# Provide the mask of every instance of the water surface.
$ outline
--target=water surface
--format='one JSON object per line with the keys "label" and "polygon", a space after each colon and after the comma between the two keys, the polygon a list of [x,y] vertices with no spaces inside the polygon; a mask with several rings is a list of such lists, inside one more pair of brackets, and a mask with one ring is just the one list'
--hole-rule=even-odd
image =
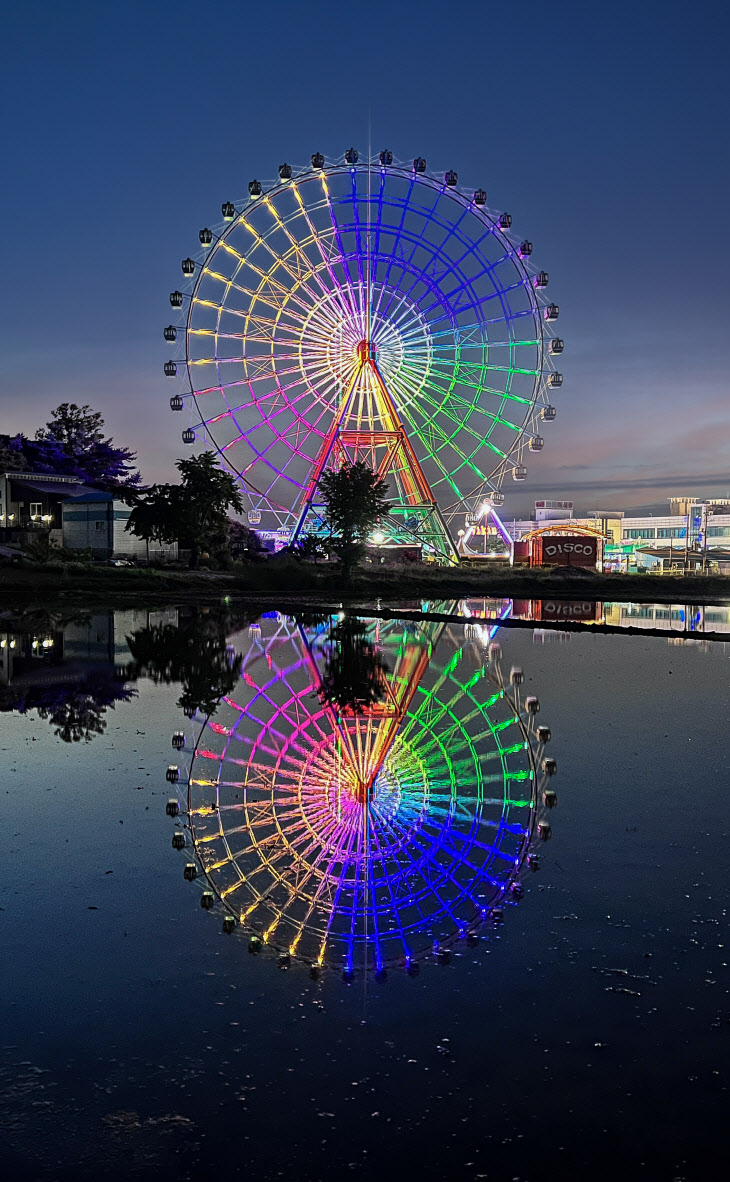
{"label": "water surface", "polygon": [[[320,1179],[343,1174],[536,1180],[541,1177],[700,1178],[723,1148],[729,1022],[726,914],[728,656],[724,645],[661,638],[498,629],[475,622],[442,624],[368,620],[354,633],[327,616],[244,618],[191,610],[6,617],[0,719],[6,834],[0,922],[6,967],[2,980],[2,1143],[11,1178],[74,1178],[242,1176]],[[558,808],[545,808],[544,793],[557,791]],[[545,757],[557,760],[556,776],[542,771]],[[169,764],[180,768],[177,784],[165,781]],[[549,743],[538,740],[537,725],[550,726]]]}

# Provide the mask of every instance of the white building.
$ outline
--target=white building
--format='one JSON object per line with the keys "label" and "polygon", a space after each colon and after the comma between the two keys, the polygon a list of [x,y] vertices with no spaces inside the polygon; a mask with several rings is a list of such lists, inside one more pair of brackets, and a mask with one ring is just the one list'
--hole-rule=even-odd
{"label": "white building", "polygon": [[691,549],[730,549],[730,506],[726,500],[696,501],[686,498],[672,498],[671,508],[684,510],[663,516],[629,516],[622,511],[596,510],[589,512],[586,517],[573,517],[572,502],[536,501],[535,521],[504,521],[515,540],[539,525],[563,523],[568,530],[573,525],[589,525],[599,528],[616,544],[631,544],[641,547],[684,551],[688,538]]}
{"label": "white building", "polygon": [[[625,517],[622,524],[622,542],[645,542],[657,547],[684,548],[689,529],[692,534],[692,523],[688,524],[688,514],[659,517]],[[727,548],[730,544],[730,514],[708,514],[706,521],[706,544],[708,549],[722,547]],[[701,521],[698,526],[699,540],[702,545],[704,532]]]}
{"label": "white building", "polygon": [[132,511],[132,507],[108,493],[92,490],[76,496],[68,497],[61,506],[63,547],[70,549],[91,549],[94,558],[123,558],[145,562],[162,562],[176,559],[178,555],[177,542],[170,545],[154,542],[147,543],[125,529]]}

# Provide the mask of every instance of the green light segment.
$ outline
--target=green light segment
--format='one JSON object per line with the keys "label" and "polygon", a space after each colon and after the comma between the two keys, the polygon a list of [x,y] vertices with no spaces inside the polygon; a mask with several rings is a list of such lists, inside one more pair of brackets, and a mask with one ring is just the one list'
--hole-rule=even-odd
{"label": "green light segment", "polygon": [[501,731],[514,724],[518,719],[511,717],[494,725],[494,731]]}
{"label": "green light segment", "polygon": [[[488,393],[500,398],[505,398],[523,404],[531,404],[531,399],[512,394],[504,390],[499,390],[481,382],[472,382],[460,379],[452,383],[449,376],[439,372],[434,363],[429,372],[432,377],[440,378],[449,383],[449,390],[445,391],[439,386],[434,387],[429,380],[425,384],[433,387],[441,394],[450,394],[455,386],[462,385],[476,390],[479,394]],[[486,365],[482,368],[486,374],[488,371],[503,372],[510,374],[519,373],[535,376],[538,371],[517,369],[508,366]]]}
{"label": "green light segment", "polygon": [[[446,395],[444,401],[437,403],[431,399],[424,399],[454,422],[459,429],[468,429],[474,438],[482,440],[482,436],[478,429],[471,428],[468,421],[472,415],[481,414],[492,420],[493,423],[498,423],[513,430],[520,431],[520,427],[492,412],[476,401],[468,402],[452,391],[446,392],[427,379],[423,384],[423,389],[430,389]],[[513,401],[529,403],[530,399],[525,399],[492,390],[484,386],[459,381],[459,385],[466,385],[475,390],[480,397],[483,393],[492,393],[500,399],[509,398]],[[460,418],[456,413],[459,409],[463,409],[464,417]]]}

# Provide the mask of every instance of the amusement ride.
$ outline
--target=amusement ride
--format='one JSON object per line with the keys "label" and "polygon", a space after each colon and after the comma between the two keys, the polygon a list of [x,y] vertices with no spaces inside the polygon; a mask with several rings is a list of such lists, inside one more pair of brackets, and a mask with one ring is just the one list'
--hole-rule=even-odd
{"label": "amusement ride", "polygon": [[380,975],[396,964],[413,973],[424,958],[447,962],[455,943],[475,943],[484,929],[501,921],[506,907],[523,897],[522,874],[540,865],[536,846],[551,835],[546,813],[558,800],[551,784],[557,763],[545,753],[551,729],[538,723],[539,699],[522,695],[523,671],[514,667],[504,676],[495,624],[361,618],[350,641],[371,669],[378,691],[362,703],[339,701],[327,688],[338,628],[337,616],[308,620],[271,612],[234,641],[242,657],[240,679],[212,716],[193,718],[189,741],[178,731],[172,742],[189,760],[168,770],[180,793],[168,802],[168,813],[177,820],[172,846],[187,853],[185,877],[202,883],[201,906],[221,912],[224,931],[244,933],[250,951],[274,950],[283,969],[297,958],[316,976],[326,967],[339,968],[346,977],[366,968]]}
{"label": "amusement ride", "polygon": [[169,297],[181,320],[164,328],[165,341],[181,345],[185,354],[165,361],[164,374],[180,381],[170,408],[190,413],[182,441],[212,445],[240,483],[250,524],[294,542],[301,534],[325,531],[317,484],[324,470],[361,459],[388,481],[393,507],[381,530],[386,545],[420,545],[424,556],[440,562],[457,562],[465,532],[504,504],[503,479],[526,480],[525,454],[543,449],[542,427],[557,417],[549,397],[563,382],[554,364],[564,344],[553,332],[560,309],[546,297],[549,275],[531,265],[532,243],[513,235],[511,214],[488,208],[486,190],[460,187],[456,171],[430,172],[424,159],[395,160],[390,149],[364,157],[352,147],[336,159],[315,152],[306,168],[280,164],[275,181],[250,180],[246,200],[222,203],[222,223],[199,231],[200,250],[182,261],[184,284]]}
{"label": "amusement ride", "polygon": [[[425,558],[451,564],[467,553],[473,528],[491,518],[506,541],[499,515],[504,480],[525,481],[525,454],[543,449],[542,426],[557,417],[549,395],[563,383],[554,365],[564,343],[553,331],[560,309],[546,297],[549,276],[531,264],[532,244],[513,235],[511,215],[488,208],[486,190],[461,188],[456,171],[430,172],[423,157],[400,162],[389,149],[363,157],[352,147],[335,160],[316,152],[304,168],[281,163],[275,181],[250,180],[246,200],[222,203],[222,223],[199,231],[200,250],[182,261],[184,284],[169,297],[181,320],[164,329],[164,339],[185,349],[165,362],[164,374],[180,382],[170,408],[190,413],[182,441],[213,446],[240,483],[249,524],[287,542],[327,532],[319,488],[322,473],[362,460],[387,482],[392,509],[378,528],[378,544],[419,547]],[[222,911],[224,930],[246,932],[251,952],[275,948],[281,968],[300,958],[315,976],[326,966],[382,972],[395,963],[415,972],[424,955],[447,961],[454,941],[471,941],[523,894],[522,871],[539,865],[534,843],[551,835],[542,811],[557,801],[549,780],[557,766],[544,752],[550,728],[537,725],[538,700],[521,696],[522,671],[503,677],[494,627],[426,619],[408,622],[361,617],[350,634],[338,632],[337,617],[306,618],[267,613],[242,645],[241,679],[210,716],[193,718],[195,733],[172,740],[191,754],[185,771],[171,765],[167,777],[181,792],[167,803],[176,825],[172,846],[194,853],[184,876],[204,883],[200,904]],[[339,660],[370,687],[362,699],[331,692]]]}

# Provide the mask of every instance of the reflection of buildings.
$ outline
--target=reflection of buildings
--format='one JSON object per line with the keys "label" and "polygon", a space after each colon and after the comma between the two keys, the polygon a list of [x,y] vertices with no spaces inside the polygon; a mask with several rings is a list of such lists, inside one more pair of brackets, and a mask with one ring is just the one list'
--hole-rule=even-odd
{"label": "reflection of buildings", "polygon": [[[176,623],[177,611],[154,612],[131,610],[120,612],[104,611],[81,614],[69,620],[52,613],[33,613],[4,618],[0,626],[0,711],[20,711],[37,710],[55,724],[70,728],[72,738],[77,731],[87,737],[102,730],[98,719],[113,702],[131,696],[124,683],[134,662],[126,638],[152,621]],[[94,715],[97,723],[88,727]]]}
{"label": "reflection of buildings", "polygon": [[[474,597],[460,601],[457,611],[462,617],[471,622],[466,626],[485,639],[490,639],[495,626],[489,622],[513,619],[543,623],[562,623],[603,624],[613,627],[657,629],[692,634],[699,633],[730,634],[730,605],[693,605],[599,601],[577,597],[569,598],[513,599]],[[449,611],[447,604],[431,603],[432,611]]]}
{"label": "reflection of buildings", "polygon": [[[452,940],[475,938],[480,926],[523,892],[518,879],[536,829],[544,782],[542,748],[535,724],[536,699],[521,700],[519,672],[504,682],[497,654],[461,626],[428,621],[365,621],[361,647],[349,656],[331,652],[332,619],[299,627],[294,620],[278,616],[250,629],[239,683],[202,728],[195,747],[183,804],[195,852],[207,883],[225,909],[227,923],[244,925],[254,950],[266,943],[277,949],[283,964],[295,954],[311,964],[315,973],[324,964],[381,969],[390,962],[410,966],[427,951],[446,957]],[[338,693],[351,700],[353,678],[367,679],[362,656],[375,652],[378,670],[387,665],[380,697],[359,711],[338,706]],[[212,905],[214,895],[205,893],[201,902]]]}
{"label": "reflection of buildings", "polygon": [[603,618],[606,623],[614,625],[677,631],[700,634],[704,632],[727,633],[730,637],[730,608],[718,605],[640,604],[630,603],[607,603],[603,605]]}
{"label": "reflection of buildings", "polygon": [[140,629],[156,624],[177,622],[177,609],[153,612],[137,609],[124,611],[102,611],[79,614],[78,618],[63,622],[49,614],[44,622],[38,618],[20,616],[0,622],[0,659],[0,686],[45,685],[70,681],[102,665],[107,665],[123,673],[133,662],[126,637]]}

